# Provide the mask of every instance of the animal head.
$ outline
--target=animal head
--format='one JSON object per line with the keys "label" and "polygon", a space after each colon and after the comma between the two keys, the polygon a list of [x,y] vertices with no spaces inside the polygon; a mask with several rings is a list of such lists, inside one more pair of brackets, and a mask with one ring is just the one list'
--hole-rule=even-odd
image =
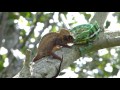
{"label": "animal head", "polygon": [[70,34],[71,34],[70,31],[63,28],[63,29],[60,30],[60,36],[61,36],[63,41],[67,43],[72,43],[74,39],[73,38]]}
{"label": "animal head", "polygon": [[70,35],[64,35],[63,38],[64,41],[68,43],[72,43],[74,40],[74,38]]}

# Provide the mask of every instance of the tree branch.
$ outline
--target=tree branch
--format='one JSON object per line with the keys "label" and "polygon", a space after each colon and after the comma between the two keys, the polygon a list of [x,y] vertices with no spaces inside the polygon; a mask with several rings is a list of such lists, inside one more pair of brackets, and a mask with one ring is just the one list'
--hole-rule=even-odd
{"label": "tree branch", "polygon": [[117,46],[119,46],[120,44],[120,30],[119,30],[115,32],[105,32],[103,35],[102,32],[99,36],[99,40],[98,38],[97,41],[94,42],[93,47],[95,47],[91,49],[92,51],[95,50],[93,51],[101,49],[106,48]]}
{"label": "tree branch", "polygon": [[94,23],[95,19],[97,21],[101,28],[102,27],[103,29],[103,26],[108,14],[110,13],[108,12],[96,12],[93,18],[91,19],[90,23]]}
{"label": "tree branch", "polygon": [[44,14],[40,13],[37,13],[35,19],[36,19],[33,23],[34,26],[32,26],[28,36],[26,36],[23,42],[23,44],[18,48],[23,48],[25,46],[26,42],[33,33],[38,21],[39,21],[39,18]]}
{"label": "tree branch", "polygon": [[63,13],[59,13],[60,20],[63,22],[63,25],[66,29],[70,29],[69,23],[68,23],[67,19],[66,19],[64,14]]}
{"label": "tree branch", "polygon": [[8,12],[1,12],[2,16],[2,18],[0,28],[0,48],[2,44],[2,40],[4,36],[4,32],[6,27],[8,15]]}
{"label": "tree branch", "polygon": [[31,54],[31,52],[32,51],[28,50],[26,52],[26,59],[23,66],[22,70],[16,75],[12,78],[27,78],[31,77],[30,68],[29,63],[30,65],[31,56],[30,58]]}

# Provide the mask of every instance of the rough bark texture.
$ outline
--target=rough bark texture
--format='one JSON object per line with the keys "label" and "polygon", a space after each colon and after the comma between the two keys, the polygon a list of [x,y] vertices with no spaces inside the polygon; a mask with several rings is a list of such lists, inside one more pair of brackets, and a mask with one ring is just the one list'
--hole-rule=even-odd
{"label": "rough bark texture", "polygon": [[99,23],[100,27],[104,28],[103,27],[104,23],[106,19],[109,12],[96,12],[94,16],[90,22],[90,23],[94,23],[95,20]]}

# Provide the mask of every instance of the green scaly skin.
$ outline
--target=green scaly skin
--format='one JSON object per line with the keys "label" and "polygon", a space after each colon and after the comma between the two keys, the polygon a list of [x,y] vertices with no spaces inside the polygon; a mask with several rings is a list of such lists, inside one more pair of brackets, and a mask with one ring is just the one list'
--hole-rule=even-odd
{"label": "green scaly skin", "polygon": [[92,24],[85,24],[79,25],[70,30],[71,34],[72,33],[75,40],[74,39],[74,43],[79,45],[83,45],[86,47],[82,48],[84,47],[80,48],[81,55],[82,54],[83,54],[87,51],[92,48],[92,41],[93,43],[96,38],[97,40],[99,33],[103,30],[101,29],[100,28],[97,22],[96,21]]}

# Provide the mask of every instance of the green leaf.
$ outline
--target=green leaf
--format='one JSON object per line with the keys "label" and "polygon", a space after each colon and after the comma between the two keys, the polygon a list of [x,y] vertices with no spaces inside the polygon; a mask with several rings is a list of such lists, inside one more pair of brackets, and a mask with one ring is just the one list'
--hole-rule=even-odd
{"label": "green leaf", "polygon": [[118,68],[114,67],[113,68],[112,75],[117,75],[117,74],[119,70]]}
{"label": "green leaf", "polygon": [[74,71],[76,67],[76,64],[74,63],[73,62],[70,66],[72,71]]}
{"label": "green leaf", "polygon": [[117,22],[120,23],[120,12],[116,12],[112,15],[115,16],[117,17]]}
{"label": "green leaf", "polygon": [[20,12],[20,15],[24,17],[27,17],[25,16],[29,17],[30,16],[30,12]]}
{"label": "green leaf", "polygon": [[9,19],[18,19],[19,17],[19,13],[17,12],[9,12],[8,20],[9,22]]}
{"label": "green leaf", "polygon": [[6,56],[7,57],[5,53],[4,55],[2,55],[3,60],[5,60]]}
{"label": "green leaf", "polygon": [[43,14],[40,18],[40,22],[45,22],[47,19],[48,21],[48,19],[51,14]]}
{"label": "green leaf", "polygon": [[3,64],[4,63],[0,61],[0,71],[4,69]]}
{"label": "green leaf", "polygon": [[25,36],[26,32],[23,28],[20,32],[21,37],[22,36]]}
{"label": "green leaf", "polygon": [[1,55],[3,56],[0,56],[0,71],[4,69],[3,65],[4,61],[4,59],[5,55]]}
{"label": "green leaf", "polygon": [[86,20],[89,21],[89,20],[91,16],[91,14],[84,14]]}
{"label": "green leaf", "polygon": [[111,22],[110,21],[106,21],[106,22],[105,28],[108,28],[109,27]]}
{"label": "green leaf", "polygon": [[89,20],[91,16],[91,14],[87,14],[86,12],[82,12],[79,14],[83,14],[86,20],[89,21]]}
{"label": "green leaf", "polygon": [[56,32],[57,30],[56,31],[56,27],[57,26],[53,25],[51,31],[52,32]]}

